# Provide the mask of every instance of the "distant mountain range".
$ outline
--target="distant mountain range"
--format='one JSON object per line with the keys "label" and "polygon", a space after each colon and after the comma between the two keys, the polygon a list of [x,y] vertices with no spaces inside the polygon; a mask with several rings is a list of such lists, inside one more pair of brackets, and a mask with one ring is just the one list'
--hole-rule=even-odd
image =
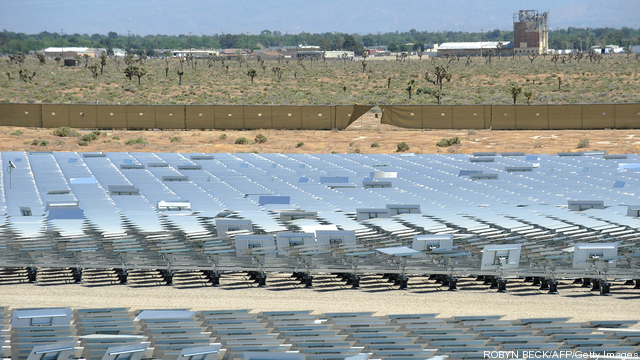
{"label": "distant mountain range", "polygon": [[419,0],[324,0],[312,1],[290,0],[235,1],[177,0],[23,0],[19,1],[1,1],[0,6],[0,26],[6,30],[34,34],[44,31],[57,32],[62,28],[65,34],[81,33],[94,34],[105,34],[111,30],[124,35],[128,30],[135,34],[193,34],[248,33],[256,34],[265,29],[291,33],[307,32],[316,33],[330,32],[369,33],[416,30],[421,31],[484,31],[496,29],[512,29],[512,15],[519,10],[534,9],[540,12],[550,10],[549,23],[551,29],[573,27],[629,27],[640,28],[640,0],[547,0],[531,1],[497,0],[451,0],[447,1]]}

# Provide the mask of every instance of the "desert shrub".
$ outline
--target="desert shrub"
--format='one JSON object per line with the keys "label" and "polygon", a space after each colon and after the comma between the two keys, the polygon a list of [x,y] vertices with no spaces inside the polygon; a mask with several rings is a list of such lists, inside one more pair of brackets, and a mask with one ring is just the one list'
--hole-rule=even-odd
{"label": "desert shrub", "polygon": [[300,147],[304,146],[304,142],[298,142],[295,147],[297,148],[301,148]]}
{"label": "desert shrub", "polygon": [[24,134],[21,130],[17,130],[9,134],[15,136],[20,136]]}
{"label": "desert shrub", "polygon": [[436,142],[436,146],[441,147],[446,147],[455,145],[459,145],[460,143],[459,137],[454,137],[452,138],[447,139],[445,138],[441,139],[437,144]]}
{"label": "desert shrub", "polygon": [[350,142],[349,145],[349,147],[353,147],[354,146],[354,142]]}
{"label": "desert shrub", "polygon": [[37,145],[39,144],[39,140],[38,139],[34,139],[31,143],[31,145]]}
{"label": "desert shrub", "polygon": [[136,138],[138,139],[130,139],[125,142],[126,145],[134,145],[139,144],[143,145],[148,143],[141,138]]}
{"label": "desert shrub", "polygon": [[266,137],[262,134],[258,134],[257,136],[256,134],[255,141],[256,143],[261,144],[267,142],[267,137]]}
{"label": "desert shrub", "polygon": [[379,143],[375,142],[371,144],[371,147],[374,148],[378,148],[380,147]]}
{"label": "desert shrub", "polygon": [[93,140],[91,136],[91,134],[86,134],[82,136],[81,140],[87,142],[91,142],[89,141]]}
{"label": "desert shrub", "polygon": [[182,142],[182,139],[178,136],[173,136],[175,137],[171,137],[170,140],[172,143],[175,142]]}
{"label": "desert shrub", "polygon": [[355,148],[354,151],[354,153],[360,154],[361,152],[362,151],[358,148]]}
{"label": "desert shrub", "polygon": [[102,134],[101,131],[97,130],[93,130],[92,133],[93,134],[97,136],[95,137],[98,137]]}
{"label": "desert shrub", "polygon": [[86,141],[80,140],[79,142],[78,140],[78,145],[81,146],[87,146],[88,144],[88,142]]}
{"label": "desert shrub", "polygon": [[73,137],[78,136],[78,133],[74,130],[69,127],[60,127],[53,131],[53,135],[63,137]]}
{"label": "desert shrub", "polygon": [[120,137],[116,135],[115,135],[111,138],[115,140],[120,140]]}
{"label": "desert shrub", "polygon": [[589,143],[590,143],[589,139],[585,139],[587,138],[580,140],[577,146],[577,148],[584,148],[589,147]]}
{"label": "desert shrub", "polygon": [[397,144],[397,151],[400,152],[407,151],[411,148],[410,147],[406,142],[402,142]]}
{"label": "desert shrub", "polygon": [[337,152],[335,151],[331,151],[331,154],[337,154]]}
{"label": "desert shrub", "polygon": [[244,137],[240,137],[235,140],[235,144],[243,145],[248,144],[248,140]]}
{"label": "desert shrub", "polygon": [[45,140],[42,140],[39,145],[40,146],[45,146],[49,145],[49,141]]}
{"label": "desert shrub", "polygon": [[536,148],[542,148],[542,143],[540,142],[535,142],[533,145],[534,150]]}
{"label": "desert shrub", "polygon": [[220,140],[225,140],[227,139],[227,135],[225,134],[221,134],[219,137]]}
{"label": "desert shrub", "polygon": [[58,139],[56,142],[56,145],[65,145],[65,142],[62,140]]}

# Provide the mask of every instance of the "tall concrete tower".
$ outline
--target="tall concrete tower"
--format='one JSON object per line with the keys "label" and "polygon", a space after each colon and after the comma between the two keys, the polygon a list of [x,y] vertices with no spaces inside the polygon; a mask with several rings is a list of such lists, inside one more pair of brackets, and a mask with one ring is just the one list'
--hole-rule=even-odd
{"label": "tall concrete tower", "polygon": [[537,10],[521,10],[513,15],[514,29],[514,50],[517,55],[525,55],[534,53],[539,54],[548,52],[548,12],[539,14]]}

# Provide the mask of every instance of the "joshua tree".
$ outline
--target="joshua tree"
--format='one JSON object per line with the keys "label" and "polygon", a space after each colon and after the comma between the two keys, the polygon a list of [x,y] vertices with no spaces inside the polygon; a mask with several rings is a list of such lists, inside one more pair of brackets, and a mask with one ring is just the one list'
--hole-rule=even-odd
{"label": "joshua tree", "polygon": [[255,69],[250,69],[247,73],[247,77],[248,75],[251,79],[251,83],[255,82],[254,81],[254,77],[258,74],[257,73]]}
{"label": "joshua tree", "polygon": [[56,65],[59,66],[59,63],[62,59],[60,55],[56,55],[54,58],[55,62],[56,60]]}
{"label": "joshua tree", "polygon": [[42,67],[45,63],[46,62],[46,58],[44,54],[40,53],[36,53],[36,55],[39,61],[39,65]]}
{"label": "joshua tree", "polygon": [[147,74],[147,72],[146,68],[140,67],[138,68],[137,68],[134,74],[134,75],[138,77],[138,85],[140,85],[140,83],[141,77],[142,77]]}
{"label": "joshua tree", "polygon": [[125,56],[124,61],[127,66],[129,66],[135,62],[135,60],[132,54],[128,53]]}
{"label": "joshua tree", "polygon": [[528,57],[531,63],[532,64],[534,60],[538,57],[538,54],[536,53],[531,53],[533,54],[529,54]]}
{"label": "joshua tree", "polygon": [[443,66],[436,66],[434,73],[435,77],[435,79],[431,79],[430,80],[429,75],[428,71],[425,75],[426,80],[434,84],[434,85],[438,85],[440,89],[440,91],[442,91],[443,85],[443,80],[447,80],[448,83],[451,80],[452,76],[448,71],[448,69]]}
{"label": "joshua tree", "polygon": [[574,57],[577,61],[579,65],[580,60],[584,57],[584,54],[580,52],[576,54],[575,55]]}
{"label": "joshua tree", "polygon": [[557,67],[557,63],[560,58],[561,57],[557,54],[554,54],[551,59],[552,63],[553,61],[556,67]]}
{"label": "joshua tree", "polygon": [[177,70],[177,74],[179,77],[179,85],[183,84],[182,83],[182,77],[184,73],[182,70]]}
{"label": "joshua tree", "polygon": [[442,104],[441,103],[442,92],[438,89],[431,89],[424,87],[426,88],[421,88],[417,89],[416,93],[419,95],[421,94],[425,94],[434,96],[437,100],[438,105]]}
{"label": "joshua tree", "polygon": [[407,90],[409,95],[409,99],[413,98],[412,97],[412,94],[413,88],[415,81],[416,80],[412,79],[410,81],[409,79],[408,85],[406,89]]}
{"label": "joshua tree", "polygon": [[98,68],[97,64],[93,64],[88,67],[88,68],[91,72],[94,79],[97,79],[98,73]]}
{"label": "joshua tree", "polygon": [[390,86],[392,78],[390,76],[387,80],[387,87],[389,91],[390,87]]}
{"label": "joshua tree", "polygon": [[167,65],[165,68],[165,78],[168,78],[168,74],[169,68]]}
{"label": "joshua tree", "polygon": [[469,66],[472,62],[472,60],[470,56],[468,54],[467,59],[465,65],[465,66]]}
{"label": "joshua tree", "polygon": [[100,64],[101,66],[100,71],[101,76],[103,73],[104,66],[106,66],[107,62],[107,57],[105,53],[103,52],[101,55],[100,60]]}
{"label": "joshua tree", "polygon": [[516,86],[518,85],[513,85],[510,89],[510,91],[514,101],[514,105],[517,104],[517,99],[518,95],[522,92],[522,87]]}
{"label": "joshua tree", "polygon": [[137,70],[137,66],[131,65],[129,65],[124,71],[125,76],[126,76],[131,80]]}
{"label": "joshua tree", "polygon": [[558,79],[558,91],[562,90],[561,89],[562,82],[562,78],[560,77],[556,78]]}
{"label": "joshua tree", "polygon": [[83,57],[85,61],[85,70],[88,66],[89,60],[90,59],[89,55],[85,54],[84,53]]}
{"label": "joshua tree", "polygon": [[367,64],[365,60],[362,60],[362,70],[364,74]]}
{"label": "joshua tree", "polygon": [[530,105],[531,99],[533,95],[533,92],[530,90],[526,90],[528,91],[524,91],[524,93],[523,93],[527,100],[527,104]]}
{"label": "joshua tree", "polygon": [[276,68],[272,68],[272,72],[277,76],[278,80],[282,80],[281,79],[283,72],[283,70],[279,67],[274,67]]}
{"label": "joshua tree", "polygon": [[26,82],[31,80],[35,77],[36,73],[35,71],[30,75],[28,70],[24,69],[20,69],[19,72],[19,76],[22,81]]}
{"label": "joshua tree", "polygon": [[631,52],[632,52],[632,50],[630,46],[627,46],[623,48],[623,49],[627,55],[627,59],[629,60]]}

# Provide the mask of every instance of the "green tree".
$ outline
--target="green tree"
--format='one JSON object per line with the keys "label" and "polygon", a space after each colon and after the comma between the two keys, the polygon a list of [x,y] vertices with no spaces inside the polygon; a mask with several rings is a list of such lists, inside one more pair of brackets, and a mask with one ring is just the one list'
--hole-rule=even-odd
{"label": "green tree", "polygon": [[398,51],[398,44],[394,41],[392,41],[387,47],[388,50],[393,53]]}
{"label": "green tree", "polygon": [[346,35],[344,36],[344,40],[342,44],[342,47],[344,50],[353,51],[357,53],[358,51],[361,47],[361,45],[357,43],[352,35]]}

